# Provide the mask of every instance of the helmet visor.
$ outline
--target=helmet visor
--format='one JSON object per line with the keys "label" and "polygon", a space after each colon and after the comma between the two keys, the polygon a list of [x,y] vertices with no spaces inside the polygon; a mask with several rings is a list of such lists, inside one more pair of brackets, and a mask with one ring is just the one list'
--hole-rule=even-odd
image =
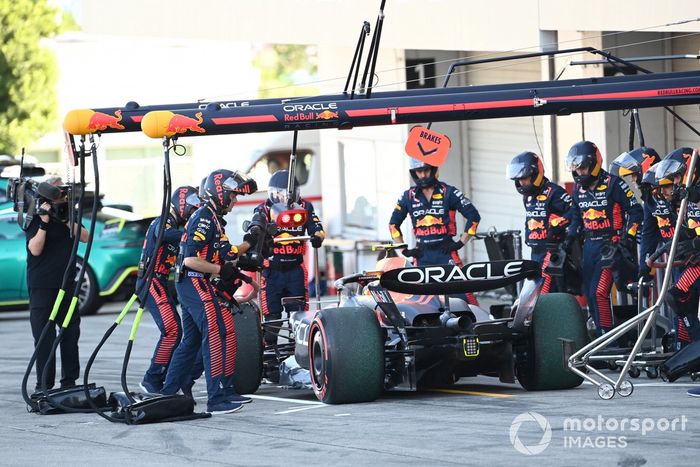
{"label": "helmet visor", "polygon": [[574,171],[574,170],[587,167],[589,162],[587,155],[583,154],[576,154],[567,156],[567,166],[570,171]]}
{"label": "helmet visor", "polygon": [[288,201],[288,192],[286,188],[276,187],[271,186],[267,188],[270,201],[274,204],[279,203],[286,205]]}
{"label": "helmet visor", "polygon": [[653,186],[657,186],[656,177],[656,169],[658,168],[658,164],[654,164],[645,172],[642,178],[642,183],[648,184]]}
{"label": "helmet visor", "polygon": [[257,191],[257,186],[254,180],[248,177],[244,176],[238,172],[234,172],[233,174],[224,181],[223,186],[226,189],[236,194],[251,194]]}
{"label": "helmet visor", "polygon": [[521,161],[514,161],[509,163],[506,169],[506,175],[508,179],[514,180],[523,178],[531,176],[533,173],[533,169],[531,165]]}
{"label": "helmet visor", "polygon": [[666,159],[659,163],[656,173],[656,182],[660,185],[668,185],[674,183],[674,177],[677,175],[682,175],[685,170],[685,164],[676,160],[670,159]]}
{"label": "helmet visor", "polygon": [[193,192],[192,191],[185,199],[186,204],[187,204],[194,207],[198,207],[200,206],[202,202],[198,194]]}
{"label": "helmet visor", "polygon": [[621,177],[627,176],[632,174],[641,172],[641,168],[639,164],[636,159],[627,152],[625,152],[612,161],[610,168],[610,173],[616,176]]}

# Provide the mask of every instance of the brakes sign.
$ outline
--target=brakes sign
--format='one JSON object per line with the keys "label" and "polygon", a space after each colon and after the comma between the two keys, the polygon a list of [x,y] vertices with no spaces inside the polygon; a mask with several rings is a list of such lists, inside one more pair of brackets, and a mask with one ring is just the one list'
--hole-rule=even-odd
{"label": "brakes sign", "polygon": [[451,141],[447,136],[442,134],[420,126],[416,126],[411,129],[405,147],[406,154],[415,159],[435,167],[438,167],[444,163],[451,146]]}

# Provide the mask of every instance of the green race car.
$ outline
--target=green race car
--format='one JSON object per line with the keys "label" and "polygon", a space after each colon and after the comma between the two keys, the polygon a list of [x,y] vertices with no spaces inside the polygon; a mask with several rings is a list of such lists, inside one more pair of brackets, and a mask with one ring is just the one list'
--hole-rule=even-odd
{"label": "green race car", "polygon": [[[93,245],[85,276],[80,286],[79,299],[79,310],[82,315],[94,314],[106,299],[122,299],[133,292],[140,255],[146,230],[152,219],[133,219],[133,213],[106,207],[100,210],[97,215]],[[3,267],[0,271],[0,308],[17,308],[28,303],[28,293],[26,283],[26,236],[17,223],[17,213],[13,211],[11,202],[2,203],[2,195],[0,198],[0,226],[0,263]],[[82,267],[85,244],[81,243],[78,250],[78,266]],[[0,196],[4,193],[6,184],[4,180],[0,180]],[[82,224],[89,229],[90,219],[85,217]]]}

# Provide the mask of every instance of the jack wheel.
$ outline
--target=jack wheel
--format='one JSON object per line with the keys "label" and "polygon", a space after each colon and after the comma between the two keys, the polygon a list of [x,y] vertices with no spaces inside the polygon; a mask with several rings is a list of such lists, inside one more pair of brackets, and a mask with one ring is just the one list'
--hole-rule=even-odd
{"label": "jack wheel", "polygon": [[628,371],[629,376],[633,378],[637,378],[640,376],[641,372],[642,371],[638,368],[640,367],[632,366],[631,366]]}
{"label": "jack wheel", "polygon": [[628,380],[625,380],[620,383],[620,386],[617,392],[622,397],[626,397],[630,396],[633,392],[634,391],[634,387],[632,383]]}
{"label": "jack wheel", "polygon": [[609,400],[613,398],[615,394],[615,390],[613,386],[611,384],[607,383],[602,383],[598,388],[598,394],[601,399],[605,400]]}
{"label": "jack wheel", "polygon": [[647,367],[645,370],[646,376],[650,379],[657,379],[659,375],[659,372],[657,367]]}

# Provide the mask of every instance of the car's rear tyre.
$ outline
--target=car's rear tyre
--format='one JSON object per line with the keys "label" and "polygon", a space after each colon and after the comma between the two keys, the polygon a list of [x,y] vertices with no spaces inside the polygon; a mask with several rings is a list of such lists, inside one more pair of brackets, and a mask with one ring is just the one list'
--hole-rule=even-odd
{"label": "car's rear tyre", "polygon": [[[89,264],[88,264],[78,291],[78,311],[81,316],[95,315],[103,303],[102,299],[99,295],[99,285],[92,269]],[[78,257],[77,261],[76,274],[76,280],[84,263],[82,259]],[[66,291],[71,293],[73,291]]]}
{"label": "car's rear tyre", "polygon": [[233,314],[236,333],[236,355],[233,379],[236,392],[240,394],[251,394],[256,392],[261,383],[263,367],[263,350],[262,335],[259,311],[254,303],[245,303],[240,306],[241,311],[235,310]]}
{"label": "car's rear tyre", "polygon": [[377,399],[382,391],[384,376],[384,342],[383,335],[375,314],[368,307],[360,308],[331,308],[320,311],[311,324],[309,335],[309,349],[311,382],[317,398],[324,403],[333,404],[368,402]]}
{"label": "car's rear tyre", "polygon": [[586,326],[584,316],[580,307],[573,295],[562,293],[543,294],[538,299],[533,313],[529,341],[520,347],[516,347],[516,367],[517,377],[522,387],[529,391],[538,390],[566,389],[579,386],[582,382],[582,378],[570,371],[564,358],[562,339],[574,341],[574,351],[580,349],[587,342]]}

